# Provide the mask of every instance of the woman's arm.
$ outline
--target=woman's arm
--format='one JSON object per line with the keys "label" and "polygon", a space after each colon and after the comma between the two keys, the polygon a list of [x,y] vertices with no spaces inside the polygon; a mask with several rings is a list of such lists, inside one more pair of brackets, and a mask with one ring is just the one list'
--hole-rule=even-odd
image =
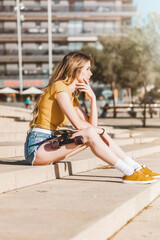
{"label": "woman's arm", "polygon": [[68,93],[64,92],[60,92],[56,94],[56,99],[60,107],[66,116],[76,129],[84,129],[90,127],[94,127],[97,133],[100,134],[102,133],[102,129],[98,127],[95,127],[88,122],[85,122],[87,121],[81,119],[73,106],[69,96]]}
{"label": "woman's arm", "polygon": [[79,117],[84,121],[89,122],[89,118],[85,111],[83,109],[80,103],[76,108],[75,106],[76,112],[77,112]]}
{"label": "woman's arm", "polygon": [[[93,91],[90,86],[88,81],[84,80],[84,83],[77,83],[76,86],[78,90],[82,92],[86,92],[88,94],[88,98],[89,97],[91,102],[90,103],[90,115],[88,119],[88,122],[94,126],[97,126],[97,122],[98,116],[97,112],[96,97]],[[80,108],[81,112],[83,111]],[[84,113],[83,114],[84,116]]]}
{"label": "woman's arm", "polygon": [[89,123],[90,123],[94,126],[97,126],[97,121],[98,117],[97,110],[96,97],[91,99],[91,104],[90,102],[91,106],[91,110],[90,112]]}

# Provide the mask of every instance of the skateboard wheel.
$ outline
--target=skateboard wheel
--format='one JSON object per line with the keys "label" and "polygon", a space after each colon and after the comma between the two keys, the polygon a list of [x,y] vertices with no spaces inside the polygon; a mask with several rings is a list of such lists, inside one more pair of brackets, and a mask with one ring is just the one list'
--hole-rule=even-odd
{"label": "skateboard wheel", "polygon": [[83,143],[83,137],[82,136],[78,136],[74,138],[74,141],[76,145],[84,144]]}
{"label": "skateboard wheel", "polygon": [[52,142],[51,140],[51,145],[53,149],[57,149],[61,146],[59,146],[59,141],[57,140],[53,140]]}

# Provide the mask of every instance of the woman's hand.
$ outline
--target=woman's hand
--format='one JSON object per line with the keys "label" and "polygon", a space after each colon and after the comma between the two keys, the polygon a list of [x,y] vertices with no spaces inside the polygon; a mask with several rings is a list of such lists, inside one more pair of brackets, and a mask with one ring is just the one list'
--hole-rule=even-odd
{"label": "woman's hand", "polygon": [[86,92],[87,93],[89,98],[92,99],[96,99],[95,93],[93,91],[89,84],[89,82],[84,79],[84,82],[82,83],[77,83],[76,85],[76,89],[77,89],[81,92]]}

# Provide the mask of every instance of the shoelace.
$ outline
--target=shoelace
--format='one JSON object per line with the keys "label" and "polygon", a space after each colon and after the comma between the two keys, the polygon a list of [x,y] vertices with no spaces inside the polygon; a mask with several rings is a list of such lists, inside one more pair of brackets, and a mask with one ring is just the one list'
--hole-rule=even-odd
{"label": "shoelace", "polygon": [[138,169],[137,167],[136,171],[142,175],[146,176],[142,171],[143,167],[142,169]]}
{"label": "shoelace", "polygon": [[150,174],[153,172],[149,169],[148,170],[148,166],[147,168],[144,164],[143,167],[144,169],[145,167],[145,169],[149,175]]}

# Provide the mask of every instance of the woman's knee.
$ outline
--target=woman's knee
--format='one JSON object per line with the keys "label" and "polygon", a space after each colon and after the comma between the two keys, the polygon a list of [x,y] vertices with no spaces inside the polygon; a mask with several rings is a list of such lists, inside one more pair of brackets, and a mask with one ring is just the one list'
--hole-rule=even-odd
{"label": "woman's knee", "polygon": [[95,129],[91,127],[90,127],[86,129],[85,130],[85,136],[87,140],[87,142],[89,142],[95,140],[98,134],[97,133]]}

